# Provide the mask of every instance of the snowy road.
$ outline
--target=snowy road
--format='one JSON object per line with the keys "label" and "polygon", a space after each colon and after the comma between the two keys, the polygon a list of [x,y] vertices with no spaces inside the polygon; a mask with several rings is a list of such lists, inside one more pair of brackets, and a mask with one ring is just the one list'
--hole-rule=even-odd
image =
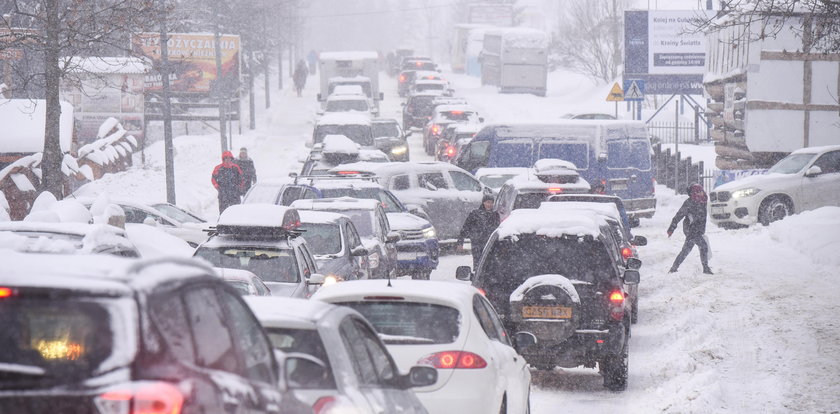
{"label": "snowy road", "polygon": [[[702,275],[696,251],[688,258],[677,275],[666,273],[683,240],[680,233],[668,240],[664,230],[683,199],[661,186],[657,187],[658,213],[651,220],[644,220],[635,233],[649,237],[649,245],[639,249],[643,261],[639,323],[633,326],[630,354],[630,379],[627,391],[616,393],[605,391],[595,370],[577,369],[533,373],[532,409],[534,413],[577,413],[606,412],[653,413],[836,412],[840,383],[836,380],[840,365],[840,307],[835,288],[840,269],[840,208],[827,208],[788,219],[770,226],[731,232],[709,227],[714,275]],[[295,97],[287,90],[274,97],[274,107],[258,113],[258,129],[234,138],[234,147],[249,146],[261,180],[280,179],[299,168],[298,158],[306,153],[303,143],[311,131],[317,105],[315,98],[317,79],[311,76],[303,98]],[[499,119],[555,119],[568,111],[612,112],[602,101],[610,85],[595,86],[575,74],[552,73],[548,98],[525,95],[498,95],[492,89],[479,87],[475,79],[453,75],[455,89],[482,112],[489,122]],[[179,203],[213,220],[217,206],[208,175],[218,161],[218,135],[196,135],[177,138],[176,175]],[[148,166],[109,176],[83,190],[87,195],[107,191],[114,197],[152,202],[164,200],[162,146],[159,142],[147,150]],[[383,116],[400,119],[400,99],[395,95],[395,81],[382,74],[386,95],[382,110]],[[453,280],[456,266],[470,263],[469,256],[444,256],[432,279]],[[412,160],[430,160],[423,152],[419,133],[410,138]]]}

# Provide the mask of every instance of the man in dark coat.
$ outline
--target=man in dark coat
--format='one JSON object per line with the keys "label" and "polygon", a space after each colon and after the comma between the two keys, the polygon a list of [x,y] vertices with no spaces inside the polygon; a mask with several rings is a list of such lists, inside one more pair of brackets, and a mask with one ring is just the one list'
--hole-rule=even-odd
{"label": "man in dark coat", "polygon": [[703,273],[708,274],[713,274],[708,264],[708,253],[709,247],[704,236],[706,227],[707,215],[707,196],[702,186],[698,184],[693,184],[688,189],[689,197],[683,204],[674,217],[667,231],[669,238],[678,225],[680,221],[683,221],[683,228],[686,238],[682,249],[676,258],[669,272],[673,273],[677,271],[680,265],[696,244],[699,248],[701,261],[703,268]]}
{"label": "man in dark coat", "polygon": [[293,73],[293,80],[296,91],[298,97],[302,97],[302,90],[305,86],[307,77],[309,72],[306,62],[303,59],[299,60]]}
{"label": "man in dark coat", "polygon": [[473,269],[477,267],[484,247],[493,232],[500,225],[500,219],[498,213],[493,210],[494,200],[492,196],[484,195],[481,206],[470,212],[460,232],[458,240],[458,246],[462,248],[465,237],[471,240],[471,251],[473,258]]}
{"label": "man in dark coat", "polygon": [[257,177],[253,160],[249,158],[247,148],[243,147],[240,150],[239,157],[235,161],[242,171],[244,175],[244,185],[243,194],[248,191],[257,180]]}
{"label": "man in dark coat", "polygon": [[216,166],[213,171],[211,181],[218,192],[219,208],[220,214],[229,206],[241,203],[240,196],[244,187],[244,175],[242,170],[234,161],[233,155],[229,150],[222,153],[222,163]]}

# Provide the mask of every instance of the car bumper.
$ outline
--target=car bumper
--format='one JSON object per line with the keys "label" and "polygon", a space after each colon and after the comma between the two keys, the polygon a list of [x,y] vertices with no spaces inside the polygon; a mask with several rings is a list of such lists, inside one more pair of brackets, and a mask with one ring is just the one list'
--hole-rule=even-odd
{"label": "car bumper", "polygon": [[[489,367],[477,370],[455,370],[445,386],[434,391],[425,392],[421,390],[415,390],[415,393],[430,414],[457,413],[492,413],[499,412],[501,401],[500,397],[502,391],[496,389],[497,382],[493,371],[488,371]],[[510,413],[515,411],[509,408]]]}
{"label": "car bumper", "polygon": [[650,198],[622,199],[623,202],[628,215],[631,217],[648,218],[652,217],[656,210],[656,199],[652,197]]}
{"label": "car bumper", "polygon": [[404,274],[408,271],[415,270],[432,270],[437,267],[439,259],[439,245],[437,239],[426,239],[428,240],[406,241],[397,243],[397,265],[399,274]]}
{"label": "car bumper", "polygon": [[758,211],[760,204],[760,197],[752,196],[754,197],[736,198],[732,198],[725,202],[709,202],[709,215],[713,223],[720,227],[728,228],[735,227],[748,226],[757,222]]}

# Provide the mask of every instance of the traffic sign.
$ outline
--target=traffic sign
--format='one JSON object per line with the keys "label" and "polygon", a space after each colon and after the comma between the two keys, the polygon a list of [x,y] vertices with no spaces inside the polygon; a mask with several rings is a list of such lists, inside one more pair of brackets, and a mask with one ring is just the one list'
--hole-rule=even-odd
{"label": "traffic sign", "polygon": [[644,100],[644,96],[645,84],[644,80],[636,79],[629,80],[624,80],[624,101],[640,101]]}
{"label": "traffic sign", "polygon": [[624,101],[624,93],[620,85],[616,82],[613,86],[606,99],[607,102],[617,102]]}

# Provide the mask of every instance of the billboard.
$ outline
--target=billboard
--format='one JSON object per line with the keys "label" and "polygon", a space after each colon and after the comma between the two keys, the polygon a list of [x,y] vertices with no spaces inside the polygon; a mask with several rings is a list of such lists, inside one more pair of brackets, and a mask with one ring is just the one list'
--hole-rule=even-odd
{"label": "billboard", "polygon": [[[227,86],[239,84],[241,38],[236,35],[222,35],[220,39],[222,70],[221,77],[216,72],[215,49],[215,38],[213,34],[186,33],[170,33],[167,44],[171,70],[170,77],[170,89],[174,92],[208,94],[213,90],[219,79]],[[156,69],[160,67],[161,50],[159,33],[142,33],[133,38],[133,47],[136,52],[151,59]],[[156,71],[146,77],[145,91],[159,91],[162,87],[161,76]]]}
{"label": "billboard", "polygon": [[706,13],[714,12],[699,10],[678,11],[672,10],[645,10],[641,11],[625,11],[625,61],[624,80],[642,80],[645,84],[646,94],[702,94],[706,59],[706,36],[701,32],[695,32],[693,21],[699,17],[706,18]]}

